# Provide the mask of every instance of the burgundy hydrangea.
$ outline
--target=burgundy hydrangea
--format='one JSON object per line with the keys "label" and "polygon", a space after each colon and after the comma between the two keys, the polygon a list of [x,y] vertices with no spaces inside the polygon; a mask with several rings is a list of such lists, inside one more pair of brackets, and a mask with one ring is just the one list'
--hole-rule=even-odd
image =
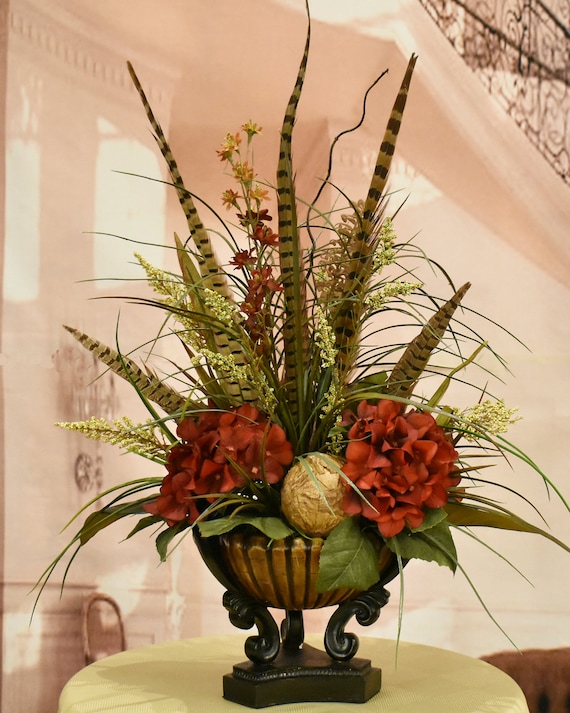
{"label": "burgundy hydrangea", "polygon": [[277,483],[284,477],[285,467],[293,461],[293,450],[282,428],[276,424],[269,423],[266,416],[252,405],[244,405],[229,412],[205,411],[196,417],[186,417],[176,429],[180,442],[170,450],[167,465],[167,475],[163,478],[158,499],[144,506],[147,512],[163,517],[171,527],[182,521],[194,522],[199,514],[198,503],[202,501],[213,502],[217,496],[243,486],[248,478],[273,484]]}
{"label": "burgundy hydrangea", "polygon": [[422,524],[426,509],[443,507],[448,499],[448,489],[457,485],[460,479],[456,464],[458,454],[444,431],[430,414],[413,410],[403,414],[402,404],[383,398],[374,406],[363,400],[358,407],[356,415],[350,411],[343,415],[343,424],[351,426],[348,433],[349,442],[346,451],[346,463],[342,470],[364,495],[366,501],[348,484],[343,507],[351,515],[360,514],[376,523],[383,537],[394,537],[406,527],[417,528]]}

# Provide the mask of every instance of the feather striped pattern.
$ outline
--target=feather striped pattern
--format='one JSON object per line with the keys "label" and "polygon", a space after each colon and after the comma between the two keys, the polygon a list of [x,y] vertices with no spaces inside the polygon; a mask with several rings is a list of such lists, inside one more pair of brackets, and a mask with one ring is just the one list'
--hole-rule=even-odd
{"label": "feather striped pattern", "polygon": [[419,335],[412,340],[393,369],[386,383],[386,392],[390,395],[405,398],[410,396],[417,381],[424,370],[432,353],[441,340],[455,311],[469,288],[471,283],[465,283],[430,319],[421,331]]}
{"label": "feather striped pattern", "polygon": [[284,343],[284,381],[288,396],[288,408],[295,422],[303,426],[304,420],[303,385],[306,361],[307,332],[305,298],[305,286],[299,232],[297,222],[291,148],[293,127],[305,77],[308,59],[310,42],[310,17],[305,47],[296,82],[288,103],[281,131],[280,151],[277,174],[277,189],[279,232],[279,262],[283,289],[284,309],[283,339]]}
{"label": "feather striped pattern", "polygon": [[119,376],[128,381],[147,399],[154,402],[167,413],[171,414],[182,410],[186,403],[185,399],[179,394],[165,385],[158,379],[143,370],[131,359],[121,355],[113,349],[74,328],[64,325],[65,329],[86,349],[92,353],[110,369]]}
{"label": "feather striped pattern", "polygon": [[333,324],[341,368],[348,372],[353,361],[354,351],[358,344],[363,307],[362,299],[372,272],[372,261],[382,215],[383,197],[400,127],[417,56],[413,54],[410,59],[396,99],[394,103],[380,148],[361,217],[360,228],[355,239],[351,244],[350,265],[348,271],[348,283],[344,299],[341,302]]}
{"label": "feather striped pattern", "polygon": [[190,233],[198,252],[197,258],[205,287],[215,290],[231,301],[232,297],[227,285],[225,274],[216,260],[208,233],[200,219],[199,215],[191,195],[186,189],[176,161],[160,125],[154,114],[139,80],[131,63],[127,62],[128,70],[134,85],[139,95],[149,121],[154,132],[154,136],[169,170],[172,182],[185,215]]}
{"label": "feather striped pattern", "polygon": [[361,239],[366,242],[374,232],[380,217],[378,212],[386,185],[391,164],[395,149],[397,137],[399,133],[413,73],[418,56],[413,54],[410,59],[390,116],[378,154],[375,168],[363,210]]}
{"label": "feather striped pattern", "polygon": [[[140,82],[132,65],[127,63],[129,73],[143,105],[145,112],[154,132],[154,136],[169,170],[172,182],[185,215],[190,233],[198,252],[197,257],[203,287],[212,289],[229,301],[233,303],[233,297],[228,287],[226,277],[215,256],[209,235],[200,218],[191,195],[186,189],[176,161],[160,125],[153,112]],[[237,366],[245,366],[247,362],[241,346],[238,342],[233,340],[221,329],[210,328],[210,332],[214,341],[212,347],[222,355],[231,355]],[[240,403],[256,401],[257,395],[247,382],[220,377],[219,381],[224,387],[230,397]],[[176,241],[180,264],[186,252],[180,241]],[[183,274],[188,275],[188,263],[185,267],[181,263]],[[198,291],[193,289],[193,296],[199,299]]]}

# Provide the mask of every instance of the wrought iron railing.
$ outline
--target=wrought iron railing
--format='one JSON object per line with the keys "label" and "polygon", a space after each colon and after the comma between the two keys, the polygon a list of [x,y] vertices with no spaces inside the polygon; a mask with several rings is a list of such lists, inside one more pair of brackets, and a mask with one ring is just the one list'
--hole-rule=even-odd
{"label": "wrought iron railing", "polygon": [[478,75],[489,91],[503,107],[566,183],[570,185],[570,0],[419,0],[425,9],[469,67]]}

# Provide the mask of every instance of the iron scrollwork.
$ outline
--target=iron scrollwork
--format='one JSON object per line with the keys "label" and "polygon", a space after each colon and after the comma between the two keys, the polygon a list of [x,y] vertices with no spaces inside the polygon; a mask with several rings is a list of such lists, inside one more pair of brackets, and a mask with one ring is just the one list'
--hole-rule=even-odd
{"label": "iron scrollwork", "polygon": [[570,0],[419,0],[422,5],[458,53],[553,168],[566,183],[570,185]]}
{"label": "iron scrollwork", "polygon": [[[281,648],[292,653],[301,651],[304,640],[303,612],[299,611],[287,611],[280,630],[267,607],[248,596],[234,591],[226,591],[223,597],[223,604],[228,612],[231,623],[238,628],[249,629],[256,625],[259,635],[249,637],[245,644],[245,653],[249,660],[255,664],[268,664],[275,660]],[[338,606],[330,619],[325,631],[324,642],[326,652],[333,661],[341,662],[349,662],[358,651],[359,641],[356,635],[345,632],[345,628],[350,619],[354,617],[361,626],[369,626],[378,620],[382,607],[386,605],[389,599],[389,593],[381,584],[377,584],[357,597]]]}
{"label": "iron scrollwork", "polygon": [[280,638],[279,627],[266,607],[247,596],[231,591],[226,591],[223,597],[223,604],[229,614],[230,622],[239,629],[249,629],[256,625],[259,636],[251,636],[246,639],[245,646],[245,653],[249,660],[257,664],[266,664],[271,662],[276,658],[280,648]]}
{"label": "iron scrollwork", "polygon": [[358,623],[363,626],[369,626],[378,620],[382,606],[386,605],[389,599],[389,592],[379,583],[354,599],[339,606],[330,619],[326,628],[324,642],[326,651],[331,658],[338,661],[348,661],[354,657],[359,647],[359,641],[357,636],[344,630],[346,625],[351,618],[355,617]]}

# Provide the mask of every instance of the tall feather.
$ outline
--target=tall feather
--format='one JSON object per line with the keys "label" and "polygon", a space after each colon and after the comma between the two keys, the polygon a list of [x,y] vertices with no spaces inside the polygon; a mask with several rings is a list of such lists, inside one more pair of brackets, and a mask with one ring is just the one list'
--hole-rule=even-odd
{"label": "tall feather", "polygon": [[413,73],[417,59],[417,55],[411,55],[407,68],[394,104],[378,154],[375,168],[365,203],[362,218],[361,240],[368,242],[375,231],[380,217],[378,211],[382,201],[397,140],[407,99]]}
{"label": "tall feather", "polygon": [[[191,195],[186,189],[176,161],[160,125],[153,112],[140,82],[132,65],[127,63],[129,73],[143,105],[145,112],[154,132],[154,137],[166,162],[177,195],[185,215],[190,234],[197,249],[197,258],[203,287],[214,290],[230,302],[235,302],[228,286],[225,273],[216,259],[208,232],[202,223]],[[217,351],[224,355],[231,355],[238,366],[246,366],[246,359],[240,344],[231,338],[221,329],[210,329]],[[257,395],[249,383],[229,378],[219,378],[220,383],[224,385],[229,396],[241,403],[255,401]],[[188,265],[183,265],[184,258],[189,262],[185,248],[177,241],[178,256],[184,276],[188,274]],[[199,295],[193,284],[189,284],[195,295],[199,300]]]}
{"label": "tall feather", "polygon": [[299,231],[297,221],[291,147],[293,127],[305,77],[310,45],[310,16],[309,18],[306,42],[303,56],[299,68],[296,83],[289,100],[281,131],[280,150],[277,175],[277,189],[279,232],[279,262],[283,289],[284,309],[283,337],[284,343],[284,381],[288,396],[288,409],[294,422],[302,426],[305,420],[304,389],[304,376],[307,359],[306,349],[307,337],[305,281],[304,276]]}
{"label": "tall feather", "polygon": [[415,385],[425,368],[432,353],[436,349],[444,334],[454,313],[471,284],[467,283],[460,287],[450,300],[443,304],[440,308],[429,320],[418,335],[410,343],[393,369],[386,383],[385,391],[390,395],[407,398],[411,395]]}
{"label": "tall feather", "polygon": [[228,299],[232,299],[224,272],[216,260],[208,232],[201,221],[197,210],[191,195],[186,189],[176,161],[160,125],[154,114],[139,80],[131,63],[127,62],[129,73],[143,105],[145,112],[154,132],[154,137],[166,162],[177,195],[185,215],[190,233],[198,252],[197,258],[205,287],[212,289],[222,294]]}
{"label": "tall feather", "polygon": [[379,150],[375,167],[360,220],[360,226],[355,236],[350,243],[350,253],[347,284],[344,296],[341,300],[333,322],[341,372],[348,373],[354,359],[354,351],[359,341],[361,322],[364,307],[363,297],[373,270],[373,258],[381,223],[384,193],[413,73],[417,57],[413,54],[410,59],[387,125]]}

